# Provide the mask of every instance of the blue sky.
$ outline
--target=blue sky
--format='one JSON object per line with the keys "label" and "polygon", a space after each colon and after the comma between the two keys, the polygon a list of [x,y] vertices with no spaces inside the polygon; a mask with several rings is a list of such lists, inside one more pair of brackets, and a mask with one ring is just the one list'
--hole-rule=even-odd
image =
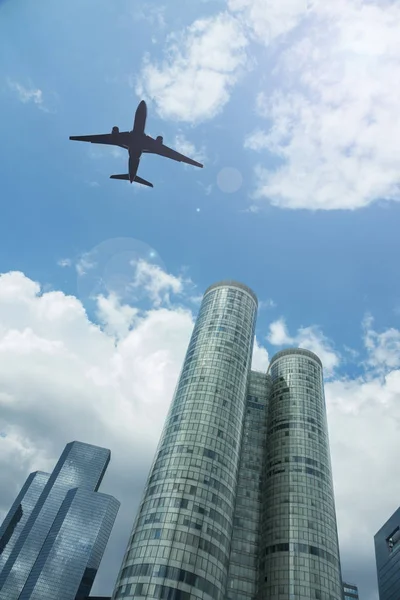
{"label": "blue sky", "polygon": [[[79,325],[80,344],[86,344],[85,328],[94,323],[121,344],[146,329],[147,318],[183,319],[182,337],[164,348],[177,374],[199,297],[210,283],[230,277],[253,287],[261,302],[257,328],[260,363],[285,345],[298,344],[318,351],[324,361],[330,385],[332,451],[340,498],[339,527],[349,574],[362,589],[362,579],[373,570],[372,535],[398,506],[376,496],[364,533],[368,550],[360,560],[352,558],[345,498],[353,498],[350,478],[339,473],[345,453],[338,429],[357,415],[360,429],[353,449],[362,455],[367,432],[376,418],[386,419],[379,428],[395,427],[400,388],[397,384],[400,348],[399,203],[400,120],[397,107],[400,66],[400,46],[395,29],[400,23],[400,8],[392,1],[339,0],[330,8],[302,0],[196,0],[182,8],[176,3],[89,0],[55,3],[50,0],[6,0],[0,3],[0,110],[2,117],[1,171],[0,273],[21,272],[3,280],[5,298],[16,292],[39,305],[41,292],[75,307],[87,325]],[[130,129],[137,104],[143,97],[148,103],[147,134],[164,136],[164,143],[205,162],[203,171],[151,155],[143,157],[138,174],[154,183],[154,190],[108,179],[110,174],[126,172],[126,155],[108,148],[69,142],[68,136]],[[7,433],[0,443],[30,438],[37,452],[30,460],[51,460],[59,454],[55,440],[51,450],[25,426],[17,431],[10,420],[0,425]],[[1,333],[30,329],[40,336],[52,335],[21,309],[21,320],[4,309]],[[143,267],[134,292],[120,294],[122,282],[132,276],[130,260]],[[96,275],[108,281],[102,306],[94,295],[93,255],[97,257]],[[163,379],[155,392],[166,411],[174,385]],[[381,453],[376,461],[377,474],[384,467],[390,444],[373,438]],[[370,573],[363,589],[365,600],[375,600],[375,580]],[[18,406],[18,394],[8,376],[2,384]],[[109,591],[111,577],[105,569],[97,591]],[[151,347],[145,361],[150,365],[158,349]],[[61,326],[59,342],[67,345],[65,325]],[[148,450],[149,462],[157,439],[155,433]],[[137,310],[144,311],[139,324],[134,319]],[[381,402],[394,409],[383,415]],[[42,287],[34,292],[32,280]]]}

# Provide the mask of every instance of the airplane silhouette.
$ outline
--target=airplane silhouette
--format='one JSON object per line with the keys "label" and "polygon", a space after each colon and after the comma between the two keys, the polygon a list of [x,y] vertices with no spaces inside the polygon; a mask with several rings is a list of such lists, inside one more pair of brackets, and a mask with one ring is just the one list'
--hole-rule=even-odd
{"label": "airplane silhouette", "polygon": [[139,166],[141,156],[143,153],[160,155],[173,160],[198,167],[203,168],[203,165],[164,145],[162,136],[155,137],[155,139],[145,133],[145,127],[147,115],[147,107],[146,103],[143,99],[137,107],[135,115],[133,129],[130,131],[120,132],[118,127],[114,126],[111,133],[107,134],[80,136],[70,136],[69,140],[79,141],[116,146],[127,149],[129,154],[129,174],[123,174],[111,175],[110,179],[127,180],[131,183],[136,182],[153,188],[153,184],[138,176],[137,173]]}

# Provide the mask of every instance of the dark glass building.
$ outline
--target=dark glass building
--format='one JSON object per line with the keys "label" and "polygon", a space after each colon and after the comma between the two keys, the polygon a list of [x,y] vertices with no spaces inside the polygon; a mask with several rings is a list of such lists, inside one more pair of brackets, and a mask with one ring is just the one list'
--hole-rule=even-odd
{"label": "dark glass building", "polygon": [[267,374],[251,371],[251,363],[258,298],[248,287],[233,281],[224,281],[208,287],[204,296],[172,403],[148,479],[114,591],[113,599],[160,598],[171,600],[344,600],[341,576],[321,362],[313,352],[297,349],[281,351],[272,360]]}
{"label": "dark glass building", "polygon": [[344,600],[359,600],[358,588],[356,585],[343,582],[343,584]]}
{"label": "dark glass building", "polygon": [[30,474],[27,479],[11,508],[0,527],[0,574],[15,544],[44,488],[50,476],[49,474],[39,471]]}
{"label": "dark glass building", "polygon": [[[0,600],[40,600],[47,598],[54,600],[82,600],[89,594],[119,507],[118,500],[97,492],[110,459],[110,450],[74,441],[67,445],[51,475],[47,475],[47,479],[40,494],[26,519],[24,526],[17,532],[19,536],[10,535],[12,545],[0,574]],[[31,489],[32,483],[27,486],[30,478],[23,488]],[[23,493],[22,490],[13,508]],[[25,490],[24,498],[29,493]]]}
{"label": "dark glass building", "polygon": [[396,511],[374,536],[379,595],[380,600],[398,600],[400,597],[400,507]]}

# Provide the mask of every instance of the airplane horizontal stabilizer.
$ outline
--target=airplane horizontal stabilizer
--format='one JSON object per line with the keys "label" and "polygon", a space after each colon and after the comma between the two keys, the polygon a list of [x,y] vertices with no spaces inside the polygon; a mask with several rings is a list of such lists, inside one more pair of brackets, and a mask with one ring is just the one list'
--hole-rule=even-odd
{"label": "airplane horizontal stabilizer", "polygon": [[140,184],[150,187],[154,187],[152,183],[138,176],[135,176],[134,181]]}
{"label": "airplane horizontal stabilizer", "polygon": [[110,178],[112,179],[125,180],[129,181],[129,174],[117,174],[115,175],[111,175]]}

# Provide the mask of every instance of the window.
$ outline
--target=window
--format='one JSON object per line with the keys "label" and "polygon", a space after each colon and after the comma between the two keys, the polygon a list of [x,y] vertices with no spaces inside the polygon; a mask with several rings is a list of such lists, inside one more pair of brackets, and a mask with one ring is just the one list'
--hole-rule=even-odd
{"label": "window", "polygon": [[398,526],[390,535],[386,540],[387,546],[389,550],[389,552],[393,552],[393,551],[400,541],[400,527]]}

